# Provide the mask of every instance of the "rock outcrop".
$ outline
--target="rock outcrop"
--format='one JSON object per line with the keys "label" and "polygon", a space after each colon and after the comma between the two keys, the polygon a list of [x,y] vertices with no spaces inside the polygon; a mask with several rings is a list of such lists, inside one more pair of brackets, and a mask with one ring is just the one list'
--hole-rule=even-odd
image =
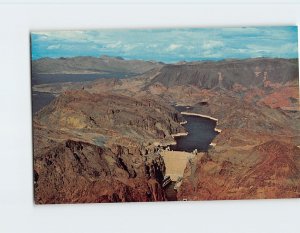
{"label": "rock outcrop", "polygon": [[263,87],[265,81],[284,84],[298,77],[298,59],[280,59],[254,58],[256,59],[234,60],[227,60],[216,62],[192,62],[184,64],[178,64],[166,65],[161,68],[159,73],[152,81],[153,83],[157,82],[162,84],[167,87],[178,86],[186,86],[190,85],[208,89],[217,88],[224,88],[228,90],[233,88],[234,84],[238,84],[248,88],[252,86]]}
{"label": "rock outcrop", "polygon": [[229,149],[225,151],[213,151],[206,155],[195,157],[185,170],[183,181],[178,193],[178,199],[181,200],[185,199],[190,200],[217,200],[240,199],[281,198],[300,198],[300,149],[292,144],[273,140],[253,147],[237,149]]}
{"label": "rock outcrop", "polygon": [[179,124],[182,120],[182,116],[173,108],[167,105],[161,104],[148,97],[141,98],[137,100],[126,96],[91,94],[85,91],[70,91],[61,95],[34,116],[34,175],[35,199],[36,203],[65,203],[98,202],[160,201],[166,200],[162,185],[165,169],[164,162],[153,142],[160,142],[174,140],[170,135],[174,133],[184,131],[183,127]]}
{"label": "rock outcrop", "polygon": [[164,171],[164,164],[162,159],[159,155],[149,154],[145,163],[139,150],[132,151],[120,146],[110,149],[83,142],[70,140],[51,144],[50,148],[44,149],[34,157],[34,176],[35,202],[39,204],[52,203],[79,203],[102,202],[120,202],[143,201],[161,201],[165,200],[164,192],[161,187]]}

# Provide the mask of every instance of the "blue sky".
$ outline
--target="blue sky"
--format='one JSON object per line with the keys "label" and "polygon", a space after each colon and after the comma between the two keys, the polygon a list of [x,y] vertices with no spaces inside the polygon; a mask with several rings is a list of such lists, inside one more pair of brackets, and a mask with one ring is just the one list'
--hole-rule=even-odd
{"label": "blue sky", "polygon": [[267,57],[298,58],[298,50],[297,39],[298,35],[296,26],[286,26],[284,27],[250,27],[228,28],[187,28],[153,29],[93,30],[63,31],[40,31],[31,33],[32,51],[32,59],[36,59],[44,57],[50,57],[54,58],[61,57],[86,56],[93,56],[98,57],[102,55],[119,56],[128,59],[154,60],[169,63],[181,61],[210,60],[216,60],[234,58],[240,59],[258,57]]}

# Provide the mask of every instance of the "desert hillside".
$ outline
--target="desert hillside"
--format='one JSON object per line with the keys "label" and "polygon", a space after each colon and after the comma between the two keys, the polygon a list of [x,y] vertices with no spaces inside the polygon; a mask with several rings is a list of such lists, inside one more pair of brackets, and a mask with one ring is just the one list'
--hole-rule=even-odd
{"label": "desert hillside", "polygon": [[115,95],[92,94],[86,91],[69,91],[62,94],[34,116],[34,167],[35,197],[36,203],[106,202],[131,201],[161,201],[166,199],[162,187],[165,169],[164,162],[157,150],[157,145],[171,143],[175,140],[170,135],[186,131],[179,123],[183,118],[174,108],[157,102],[149,97],[135,99],[127,96]]}
{"label": "desert hillside", "polygon": [[[143,201],[166,200],[163,182],[166,171],[165,164],[160,152],[162,147],[175,143],[174,135],[187,132],[184,126],[184,116],[174,107],[180,105],[189,106],[187,112],[211,117],[217,120],[218,135],[214,139],[209,150],[189,159],[177,190],[177,200],[247,199],[267,198],[300,197],[300,126],[298,61],[294,59],[281,59],[257,58],[241,60],[227,60],[215,62],[188,62],[173,64],[164,64],[152,63],[133,69],[131,63],[123,69],[142,74],[126,79],[101,79],[90,82],[42,84],[34,86],[32,90],[55,94],[57,97],[33,116],[34,124],[34,147],[35,193],[37,203],[92,202]],[[115,64],[125,62],[121,60]]]}

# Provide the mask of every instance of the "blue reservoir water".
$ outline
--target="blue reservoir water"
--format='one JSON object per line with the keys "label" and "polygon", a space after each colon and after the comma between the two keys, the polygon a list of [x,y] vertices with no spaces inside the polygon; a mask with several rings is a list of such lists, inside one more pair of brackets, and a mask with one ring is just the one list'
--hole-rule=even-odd
{"label": "blue reservoir water", "polygon": [[[189,134],[187,136],[183,136],[177,137],[175,139],[178,145],[173,145],[169,147],[173,150],[180,151],[192,152],[195,148],[199,151],[207,151],[209,147],[210,144],[215,137],[215,136],[219,133],[214,130],[216,126],[216,121],[206,118],[198,116],[184,115],[184,117],[187,122],[188,123],[183,125]],[[182,109],[182,106],[180,110],[184,110],[186,111],[188,109]]]}
{"label": "blue reservoir water", "polygon": [[49,93],[39,92],[33,91],[32,94],[32,112],[33,114],[40,110],[41,109],[45,106],[49,104],[55,97],[53,94]]}

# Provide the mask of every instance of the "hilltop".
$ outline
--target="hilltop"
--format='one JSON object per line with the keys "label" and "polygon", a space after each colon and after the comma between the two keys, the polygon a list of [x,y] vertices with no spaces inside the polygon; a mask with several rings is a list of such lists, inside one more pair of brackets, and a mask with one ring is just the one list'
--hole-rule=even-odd
{"label": "hilltop", "polygon": [[120,57],[101,56],[101,57],[82,56],[78,57],[74,57],[68,58],[63,57],[59,58],[43,58],[32,61],[32,73],[35,74],[92,74],[119,73],[138,74],[143,73],[156,67],[160,67],[161,63],[151,61],[133,60],[126,60]]}

